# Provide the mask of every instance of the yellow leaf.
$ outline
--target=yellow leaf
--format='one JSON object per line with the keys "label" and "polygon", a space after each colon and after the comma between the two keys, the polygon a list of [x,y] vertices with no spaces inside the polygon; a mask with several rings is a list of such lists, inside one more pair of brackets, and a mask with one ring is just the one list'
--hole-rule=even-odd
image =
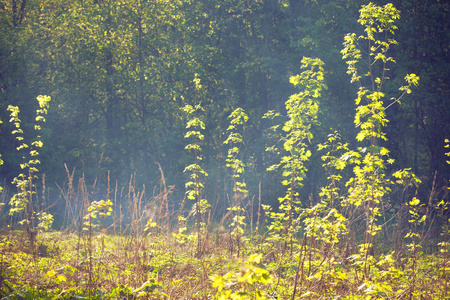
{"label": "yellow leaf", "polygon": [[415,206],[419,204],[420,202],[420,200],[418,198],[414,197],[409,203],[410,206]]}
{"label": "yellow leaf", "polygon": [[212,285],[213,287],[218,289],[219,293],[222,290],[225,285],[225,282],[222,276],[218,275],[212,275],[211,277],[210,275],[210,280],[213,281]]}

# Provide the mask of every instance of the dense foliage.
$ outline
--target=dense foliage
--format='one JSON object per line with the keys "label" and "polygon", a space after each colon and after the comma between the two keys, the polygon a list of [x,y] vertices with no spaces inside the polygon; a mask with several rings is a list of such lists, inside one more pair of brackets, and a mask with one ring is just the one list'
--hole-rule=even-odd
{"label": "dense foliage", "polygon": [[[417,3],[407,0],[392,4],[342,0],[332,1],[263,0],[259,1],[130,1],[5,0],[0,3],[1,45],[0,109],[1,159],[1,194],[0,295],[12,299],[60,298],[67,299],[294,299],[298,298],[357,299],[448,299],[450,218],[448,153],[450,128],[448,4],[439,0]],[[60,228],[66,239],[47,231]]]}
{"label": "dense foliage", "polygon": [[[189,154],[184,150],[184,114],[179,108],[201,102],[205,110],[204,170],[209,173],[210,186],[219,180],[222,191],[226,187],[224,175],[218,165],[223,166],[227,150],[223,148],[228,114],[240,106],[250,116],[243,138],[245,145],[242,161],[247,165],[246,174],[250,194],[257,194],[259,180],[267,202],[281,187],[264,170],[278,161],[264,149],[273,143],[269,129],[272,124],[260,118],[269,110],[284,111],[284,100],[297,91],[287,79],[298,72],[302,57],[318,57],[325,63],[324,79],[328,89],[322,96],[319,118],[321,126],[314,129],[317,140],[323,143],[330,132],[337,130],[352,144],[356,130],[352,124],[354,88],[345,74],[346,66],[341,57],[343,37],[356,27],[359,8],[365,1],[183,1],[121,1],[2,0],[0,7],[1,44],[0,119],[8,121],[7,106],[14,105],[21,109],[23,126],[32,126],[36,95],[44,94],[53,97],[46,124],[41,136],[46,147],[41,152],[41,171],[46,174],[48,191],[59,192],[54,183],[62,184],[66,178],[64,164],[78,176],[84,173],[87,182],[105,185],[109,170],[111,182],[124,185],[135,172],[137,182],[148,187],[158,185],[160,174],[157,162],[161,165],[168,183],[174,185],[179,196],[183,195],[186,178],[182,172],[189,160]],[[385,94],[389,96],[407,73],[415,73],[422,79],[421,84],[402,106],[394,106],[387,111],[391,123],[386,133],[389,139],[385,144],[401,164],[412,168],[429,188],[436,170],[438,183],[450,176],[443,162],[443,142],[450,125],[448,57],[449,46],[448,25],[448,4],[444,1],[395,1],[394,5],[403,15],[395,38],[401,43],[392,46],[397,63],[390,68],[389,76],[394,83],[385,85]],[[12,128],[5,122],[0,129],[2,140],[0,148],[5,164],[0,171],[2,180],[8,185],[18,173],[21,156],[14,150],[18,145],[10,134]],[[317,182],[322,180],[317,154],[313,155],[304,195],[318,194]],[[194,78],[198,78],[203,88],[196,92]],[[227,189],[222,198],[233,191]]]}

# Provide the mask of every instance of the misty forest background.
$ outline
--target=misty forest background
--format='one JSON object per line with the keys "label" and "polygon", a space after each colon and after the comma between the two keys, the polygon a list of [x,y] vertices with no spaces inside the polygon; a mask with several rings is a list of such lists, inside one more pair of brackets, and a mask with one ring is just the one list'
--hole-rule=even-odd
{"label": "misty forest background", "polygon": [[[138,0],[0,0],[0,120],[0,151],[4,164],[0,169],[3,203],[17,190],[10,182],[21,172],[22,157],[9,120],[8,104],[19,106],[25,138],[32,139],[38,94],[52,97],[46,120],[40,133],[44,146],[40,151],[39,176],[45,175],[45,193],[55,215],[55,226],[62,225],[61,217],[65,204],[59,193],[67,188],[67,170],[74,171],[74,183],[83,176],[95,200],[105,199],[108,186],[119,191],[131,181],[136,188],[145,189],[149,198],[161,188],[161,169],[167,186],[171,186],[170,206],[177,209],[185,197],[185,184],[189,175],[182,170],[193,161],[193,155],[185,150],[186,114],[179,108],[200,103],[205,111],[198,116],[205,122],[202,168],[210,175],[205,180],[204,198],[224,212],[232,195],[231,176],[225,166],[227,148],[223,145],[231,111],[240,106],[250,117],[243,130],[244,147],[240,159],[247,165],[242,180],[248,184],[249,198],[258,197],[260,182],[262,203],[277,206],[278,198],[285,193],[280,174],[265,171],[280,158],[265,150],[279,138],[271,129],[272,121],[261,117],[270,109],[285,114],[285,100],[298,91],[289,81],[289,77],[300,73],[301,57],[318,57],[324,62],[326,90],[321,92],[319,125],[313,127],[314,145],[325,142],[329,134],[337,130],[353,149],[357,146],[355,137],[359,129],[354,124],[356,86],[351,84],[346,62],[342,59],[343,37],[349,32],[362,33],[363,27],[358,25],[359,8],[368,1],[352,0],[226,0]],[[450,169],[446,162],[444,142],[450,133],[450,37],[449,2],[440,0],[390,0],[401,13],[395,37],[399,44],[389,51],[398,63],[390,65],[389,81],[383,88],[387,96],[396,96],[406,74],[415,73],[420,77],[420,84],[398,104],[385,111],[390,122],[386,128],[387,140],[383,144],[396,161],[386,172],[409,167],[423,181],[418,190],[422,199],[427,199],[434,181],[435,189],[444,193],[450,177]],[[317,198],[320,187],[325,185],[326,177],[316,146],[311,146],[312,153],[299,198],[306,203],[310,196]],[[201,89],[195,87],[195,78],[200,79]],[[373,1],[381,6],[386,1]]]}

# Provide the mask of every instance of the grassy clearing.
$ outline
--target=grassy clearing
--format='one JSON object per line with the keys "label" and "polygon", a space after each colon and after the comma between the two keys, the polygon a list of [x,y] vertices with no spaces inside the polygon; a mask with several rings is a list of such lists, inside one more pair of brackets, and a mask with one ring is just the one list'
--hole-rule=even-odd
{"label": "grassy clearing", "polygon": [[[450,297],[448,280],[450,273],[450,259],[447,245],[441,241],[438,252],[418,250],[414,253],[406,246],[396,251],[390,249],[382,243],[367,252],[362,252],[363,244],[354,242],[348,232],[333,241],[306,232],[295,237],[291,247],[272,233],[258,235],[247,230],[236,240],[230,230],[218,230],[199,236],[203,239],[200,257],[197,248],[197,234],[194,227],[192,234],[177,227],[165,232],[157,223],[149,229],[137,235],[115,234],[105,234],[99,229],[76,232],[41,232],[32,244],[27,233],[20,231],[10,231],[1,233],[1,295],[6,299],[211,299],[436,299],[446,299]],[[405,245],[411,244],[411,239],[403,239]]]}

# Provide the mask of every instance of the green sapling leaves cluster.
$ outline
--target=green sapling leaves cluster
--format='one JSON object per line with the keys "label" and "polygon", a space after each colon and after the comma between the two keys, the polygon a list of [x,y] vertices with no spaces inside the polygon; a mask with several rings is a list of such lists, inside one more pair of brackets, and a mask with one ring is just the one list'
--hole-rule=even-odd
{"label": "green sapling leaves cluster", "polygon": [[[298,192],[298,188],[302,186],[302,182],[306,175],[307,169],[305,165],[311,155],[311,151],[308,148],[308,144],[313,137],[311,130],[311,126],[318,123],[319,104],[318,100],[321,96],[321,91],[326,88],[324,81],[324,64],[320,59],[303,57],[301,68],[306,70],[299,75],[290,77],[290,82],[301,90],[299,93],[291,95],[285,104],[287,113],[287,121],[283,124],[282,129],[285,134],[282,139],[284,149],[286,154],[282,156],[280,162],[268,168],[269,171],[281,169],[284,179],[281,183],[287,187],[287,194],[279,199],[280,204],[279,211],[270,213],[272,220],[272,224],[269,228],[277,231],[284,227],[284,238],[289,240],[298,229],[299,222],[293,222],[294,213],[300,213],[300,201]],[[280,115],[269,112],[263,117],[268,118],[273,118]],[[273,151],[276,147],[269,147],[267,151]]]}
{"label": "green sapling leaves cluster", "polygon": [[[10,200],[10,215],[25,212],[27,217],[18,223],[22,224],[26,224],[28,230],[35,213],[33,209],[33,197],[35,190],[34,180],[37,179],[38,167],[40,160],[38,159],[39,149],[43,147],[43,143],[39,134],[41,128],[41,124],[46,121],[45,118],[51,97],[41,95],[36,98],[40,106],[36,111],[35,123],[34,128],[37,133],[36,138],[29,143],[24,140],[24,133],[21,127],[22,122],[19,117],[20,109],[16,106],[9,105],[7,109],[10,111],[10,121],[14,126],[12,133],[20,144],[15,149],[23,154],[23,161],[20,165],[22,173],[15,177],[13,181],[17,188],[17,191]],[[50,228],[53,218],[50,214],[41,212],[38,217],[39,223],[38,228],[45,230]]]}
{"label": "green sapling leaves cluster", "polygon": [[260,267],[262,256],[262,254],[251,254],[245,262],[239,261],[239,271],[231,271],[223,275],[214,275],[210,276],[213,288],[217,289],[215,299],[257,299],[261,300],[266,299],[270,299],[265,291],[264,292],[263,286],[273,282],[273,278],[265,268]]}
{"label": "green sapling leaves cluster", "polygon": [[244,172],[245,168],[245,164],[239,157],[240,149],[239,147],[244,144],[243,138],[241,134],[238,130],[240,125],[244,125],[248,120],[248,116],[242,108],[237,108],[232,112],[228,118],[231,119],[229,127],[227,128],[228,136],[224,143],[230,146],[227,156],[226,161],[226,166],[232,170],[233,186],[234,198],[236,199],[240,193],[244,194],[248,193],[245,182],[239,181],[240,175]]}
{"label": "green sapling leaves cluster", "polygon": [[202,183],[201,176],[207,177],[208,174],[200,165],[202,158],[200,154],[202,150],[200,143],[204,139],[204,135],[199,131],[205,129],[205,124],[197,115],[198,111],[204,111],[200,104],[198,104],[194,107],[190,105],[186,105],[181,109],[187,114],[188,118],[186,129],[188,129],[184,137],[187,139],[191,139],[191,142],[184,148],[194,153],[194,163],[185,167],[184,172],[186,173],[190,173],[189,178],[190,179],[186,184],[187,194],[187,198],[194,201],[194,213],[197,215],[206,212],[209,206],[209,205],[205,199],[201,199],[201,192],[205,185]]}
{"label": "green sapling leaves cluster", "polygon": [[[444,217],[441,234],[442,241],[437,245],[441,248],[439,249],[442,259],[442,263],[439,269],[440,275],[441,273],[442,278],[448,278],[450,274],[450,264],[449,266],[450,261],[448,260],[450,251],[450,240],[449,242],[450,234],[450,216],[448,212],[450,211],[450,202],[443,199],[438,203],[437,208],[439,213]],[[445,154],[447,156],[446,163],[450,165],[450,160],[447,159],[450,157],[450,140],[445,138],[445,145],[444,147],[448,150]],[[450,190],[450,187],[447,188]]]}
{"label": "green sapling leaves cluster", "polygon": [[233,205],[227,209],[233,212],[233,216],[231,226],[233,229],[231,233],[234,238],[235,238],[239,249],[240,237],[243,235],[245,226],[245,217],[240,214],[246,211],[240,205],[239,201],[244,198],[248,193],[246,183],[240,179],[241,174],[243,174],[245,170],[245,163],[239,158],[240,152],[240,148],[244,143],[242,134],[239,131],[240,127],[243,127],[249,118],[242,108],[237,108],[232,112],[228,118],[230,119],[230,124],[226,131],[230,133],[224,143],[230,147],[227,154],[226,163],[226,167],[230,169],[232,174],[231,175],[233,187]]}
{"label": "green sapling leaves cluster", "polygon": [[[204,135],[200,131],[205,129],[205,123],[197,116],[198,112],[204,110],[200,104],[196,104],[194,107],[188,104],[181,108],[181,110],[186,113],[188,119],[186,127],[187,131],[184,137],[191,140],[191,143],[186,146],[185,149],[193,153],[194,159],[194,163],[189,165],[184,169],[184,173],[190,173],[189,177],[189,181],[185,184],[187,192],[186,193],[188,199],[194,201],[192,210],[196,218],[197,244],[197,255],[200,256],[202,251],[201,231],[205,229],[205,222],[202,222],[201,216],[203,216],[209,209],[210,205],[206,199],[202,197],[202,191],[204,187],[202,180],[203,176],[207,178],[208,174],[200,165],[202,158],[200,154],[202,150],[200,144],[204,137]],[[194,80],[196,91],[201,89],[200,80],[197,76]]]}
{"label": "green sapling leaves cluster", "polygon": [[[358,22],[365,27],[365,35],[348,34],[345,38],[344,48],[341,52],[348,65],[348,74],[352,75],[352,82],[357,82],[359,86],[358,96],[355,100],[357,107],[354,122],[361,129],[356,138],[359,141],[369,141],[368,147],[362,147],[358,150],[364,157],[362,161],[355,161],[356,166],[354,170],[355,176],[347,185],[356,187],[350,189],[350,196],[348,201],[358,206],[368,199],[377,204],[387,191],[384,186],[385,178],[383,171],[386,167],[386,163],[393,163],[392,158],[386,161],[383,157],[388,157],[389,150],[378,145],[378,140],[386,140],[385,134],[382,129],[387,125],[385,95],[381,90],[384,82],[389,79],[386,75],[388,62],[395,62],[393,58],[386,55],[391,46],[398,43],[390,37],[397,28],[394,24],[394,20],[399,18],[399,12],[391,4],[381,7],[371,3],[361,8]],[[399,89],[407,93],[411,84],[417,84],[419,78],[411,73],[408,77],[408,85]],[[361,63],[368,70],[363,79],[358,73]],[[373,187],[368,191],[360,188],[369,186]],[[390,100],[396,102],[404,95]],[[363,57],[361,49],[363,49],[367,57]]]}
{"label": "green sapling leaves cluster", "polygon": [[110,216],[113,210],[112,207],[113,204],[111,200],[107,200],[93,201],[88,208],[87,214],[83,218],[85,219],[84,226],[83,230],[87,231],[91,228],[94,228],[102,224],[104,228],[104,223],[107,216]]}
{"label": "green sapling leaves cluster", "polygon": [[[341,52],[348,65],[347,73],[351,75],[351,81],[358,84],[359,88],[355,102],[357,106],[354,121],[356,127],[361,128],[355,139],[365,144],[357,149],[361,156],[353,161],[354,166],[353,170],[354,176],[345,184],[348,188],[348,195],[343,200],[343,205],[351,205],[362,209],[365,215],[366,224],[365,241],[361,250],[362,255],[366,260],[363,266],[367,266],[368,250],[373,247],[374,236],[382,229],[377,221],[381,213],[381,205],[384,198],[390,191],[390,185],[394,183],[388,177],[385,171],[388,164],[392,164],[394,160],[389,157],[389,150],[384,147],[380,146],[380,141],[387,140],[386,135],[383,129],[389,121],[386,115],[386,110],[395,103],[399,102],[404,95],[411,92],[411,86],[418,84],[419,77],[414,74],[409,74],[405,77],[406,85],[399,88],[400,95],[389,100],[385,99],[385,94],[382,90],[384,84],[387,80],[388,63],[395,63],[394,59],[388,56],[388,52],[393,45],[398,43],[392,38],[397,28],[393,22],[400,17],[399,11],[391,4],[380,6],[370,3],[361,8],[358,22],[365,27],[363,35],[357,36],[354,32],[345,36],[344,48]],[[359,72],[362,68],[368,72],[363,75]]]}

